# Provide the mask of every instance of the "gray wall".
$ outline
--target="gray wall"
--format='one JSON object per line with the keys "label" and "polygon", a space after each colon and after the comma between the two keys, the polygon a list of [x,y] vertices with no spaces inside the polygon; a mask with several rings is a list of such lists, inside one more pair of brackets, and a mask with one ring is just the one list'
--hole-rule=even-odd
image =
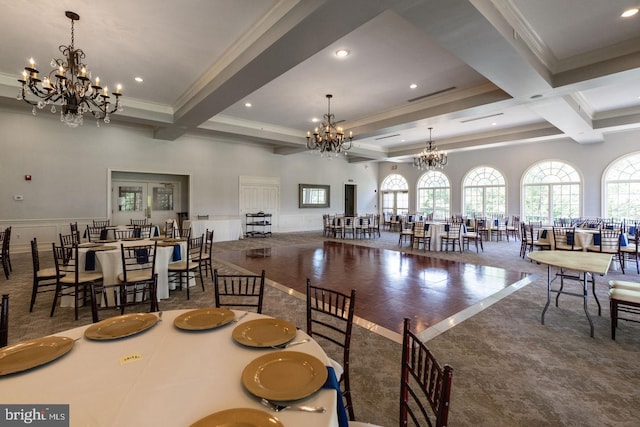
{"label": "gray wall", "polygon": [[[520,215],[521,207],[521,198],[520,187],[523,174],[534,164],[543,160],[562,160],[573,166],[581,175],[583,182],[582,216],[591,217],[601,216],[602,196],[601,185],[605,169],[615,160],[626,154],[640,150],[640,131],[629,131],[605,135],[605,143],[582,145],[569,140],[551,141],[467,151],[448,154],[448,164],[442,172],[448,177],[451,183],[451,195],[452,199],[451,210],[452,214],[462,212],[462,181],[470,169],[479,166],[489,166],[495,168],[504,174],[507,186],[507,215]],[[406,178],[410,186],[410,210],[415,210],[416,202],[416,184],[423,172],[407,164],[380,163],[378,186],[388,174],[398,173]],[[398,168],[393,170],[394,165]]]}
{"label": "gray wall", "polygon": [[[80,127],[71,130],[48,112],[40,112],[38,116],[10,110],[0,110],[0,184],[0,225],[56,223],[61,227],[70,221],[89,222],[93,218],[108,217],[108,171],[113,170],[189,176],[190,204],[185,210],[196,213],[208,213],[213,216],[237,216],[239,212],[239,176],[276,177],[280,179],[280,229],[287,231],[303,228],[322,229],[321,214],[343,212],[343,190],[345,182],[358,185],[358,212],[375,212],[376,204],[377,167],[363,164],[350,164],[341,158],[328,160],[308,152],[287,156],[274,155],[270,148],[249,144],[228,143],[197,136],[184,136],[175,141],[154,140],[149,129],[113,123],[96,128],[95,121],[88,120]],[[331,185],[331,207],[327,209],[298,209],[298,187],[299,183]],[[14,244],[28,245],[30,238],[38,233],[29,228]],[[44,241],[56,238],[57,233],[49,228]],[[23,195],[24,201],[14,201],[14,195]],[[25,181],[24,175],[32,175],[32,181]]]}

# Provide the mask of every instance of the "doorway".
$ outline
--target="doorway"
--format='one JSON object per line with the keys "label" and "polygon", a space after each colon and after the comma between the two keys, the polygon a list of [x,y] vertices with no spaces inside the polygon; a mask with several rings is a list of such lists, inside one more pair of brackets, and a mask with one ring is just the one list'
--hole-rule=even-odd
{"label": "doorway", "polygon": [[176,219],[177,213],[181,211],[180,196],[180,182],[141,182],[112,180],[112,221],[114,225],[129,224],[131,219],[138,220],[146,219],[148,223],[159,225],[164,223],[169,218]]}
{"label": "doorway", "polygon": [[190,176],[147,172],[108,170],[108,210],[111,223],[115,225],[129,224],[131,219],[141,220],[146,219],[148,223],[162,226],[167,219],[178,219],[178,216],[188,215],[190,208]]}
{"label": "doorway", "polygon": [[357,215],[357,186],[353,184],[345,184],[344,187],[345,203],[344,208],[345,206],[345,216],[349,217],[353,217]]}

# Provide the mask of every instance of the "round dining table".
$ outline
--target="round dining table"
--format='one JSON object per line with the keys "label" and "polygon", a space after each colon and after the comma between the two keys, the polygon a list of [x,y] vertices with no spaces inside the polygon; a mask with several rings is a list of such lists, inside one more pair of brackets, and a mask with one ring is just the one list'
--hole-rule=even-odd
{"label": "round dining table", "polygon": [[[251,412],[281,422],[270,425],[317,427],[338,426],[338,394],[335,388],[323,386],[294,403],[327,408],[321,414],[290,409],[276,412],[264,406],[257,393],[249,391],[253,383],[270,364],[292,356],[312,359],[321,362],[319,374],[325,367],[331,376],[330,360],[320,346],[303,331],[293,328],[291,340],[304,342],[285,349],[247,345],[237,338],[238,330],[245,333],[257,319],[274,319],[260,314],[234,310],[228,323],[202,330],[189,330],[177,327],[173,320],[189,319],[194,310],[174,310],[161,313],[132,314],[128,316],[157,316],[144,330],[116,339],[100,335],[101,329],[91,324],[54,334],[51,339],[70,338],[70,351],[40,366],[9,374],[2,373],[2,356],[0,352],[0,403],[5,404],[69,404],[69,421],[71,426],[188,426],[207,418],[216,418],[218,414]],[[272,381],[296,381],[296,369],[307,369],[302,365]],[[268,358],[269,364],[259,363],[261,359]]]}
{"label": "round dining table", "polygon": [[[103,275],[103,284],[108,285],[118,284],[117,276],[123,272],[121,243],[124,247],[144,245],[152,245],[156,242],[152,239],[139,240],[105,241],[105,243],[85,243],[80,245],[78,254],[80,271],[100,271]],[[187,250],[187,242],[183,240],[172,242],[165,242],[160,239],[157,246],[155,271],[158,275],[157,290],[157,296],[158,300],[170,298],[169,290],[176,290],[176,283],[169,281],[168,267],[170,263],[179,261]],[[60,307],[73,307],[75,300],[73,296],[63,296],[60,300]],[[95,253],[90,269],[88,270],[87,255],[90,251]],[[196,281],[192,276],[189,281],[189,287],[196,286]]]}

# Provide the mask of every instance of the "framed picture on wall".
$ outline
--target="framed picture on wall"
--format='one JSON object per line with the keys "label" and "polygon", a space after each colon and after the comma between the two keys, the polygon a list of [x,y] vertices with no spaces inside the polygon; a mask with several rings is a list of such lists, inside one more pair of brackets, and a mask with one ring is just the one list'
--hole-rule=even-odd
{"label": "framed picture on wall", "polygon": [[303,184],[299,184],[299,208],[326,208],[330,207],[330,185]]}

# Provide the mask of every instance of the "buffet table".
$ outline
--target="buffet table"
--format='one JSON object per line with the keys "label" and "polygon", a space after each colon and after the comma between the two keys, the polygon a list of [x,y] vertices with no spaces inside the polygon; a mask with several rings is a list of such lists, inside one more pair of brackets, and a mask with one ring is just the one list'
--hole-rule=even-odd
{"label": "buffet table", "polygon": [[[307,365],[295,363],[291,366],[282,364],[277,386],[260,375],[270,369],[269,363],[260,364],[262,359],[268,359],[277,364],[295,355],[307,360],[310,354],[321,367],[310,375],[324,376],[323,380],[332,373],[327,356],[313,339],[289,349],[258,348],[241,344],[237,337],[250,338],[248,323],[272,318],[254,313],[242,317],[243,311],[229,312],[231,316],[224,322],[203,330],[186,330],[203,324],[188,309],[163,312],[158,322],[158,313],[124,315],[130,325],[133,317],[152,319],[151,325],[139,328],[127,337],[114,339],[107,334],[119,329],[108,329],[124,316],[106,319],[98,324],[79,327],[54,335],[65,342],[58,344],[72,347],[67,353],[39,367],[9,374],[0,354],[0,401],[4,404],[68,404],[70,426],[189,426],[208,416],[220,417],[225,425],[242,425],[242,419],[230,418],[229,414],[268,417],[270,426],[338,427],[337,391],[320,385],[296,403],[327,408],[322,414],[290,410],[277,413],[265,407],[247,385],[256,386],[252,381],[262,380],[269,393],[285,391],[307,374]],[[309,336],[294,326],[292,332],[294,342]],[[220,309],[200,309],[198,313]]]}
{"label": "buffet table", "polygon": [[191,228],[191,237],[198,237],[204,234],[206,230],[214,230],[214,242],[238,240],[243,238],[243,233],[241,220],[238,218],[220,218],[222,219],[200,220],[187,220],[183,222],[183,228]]}

